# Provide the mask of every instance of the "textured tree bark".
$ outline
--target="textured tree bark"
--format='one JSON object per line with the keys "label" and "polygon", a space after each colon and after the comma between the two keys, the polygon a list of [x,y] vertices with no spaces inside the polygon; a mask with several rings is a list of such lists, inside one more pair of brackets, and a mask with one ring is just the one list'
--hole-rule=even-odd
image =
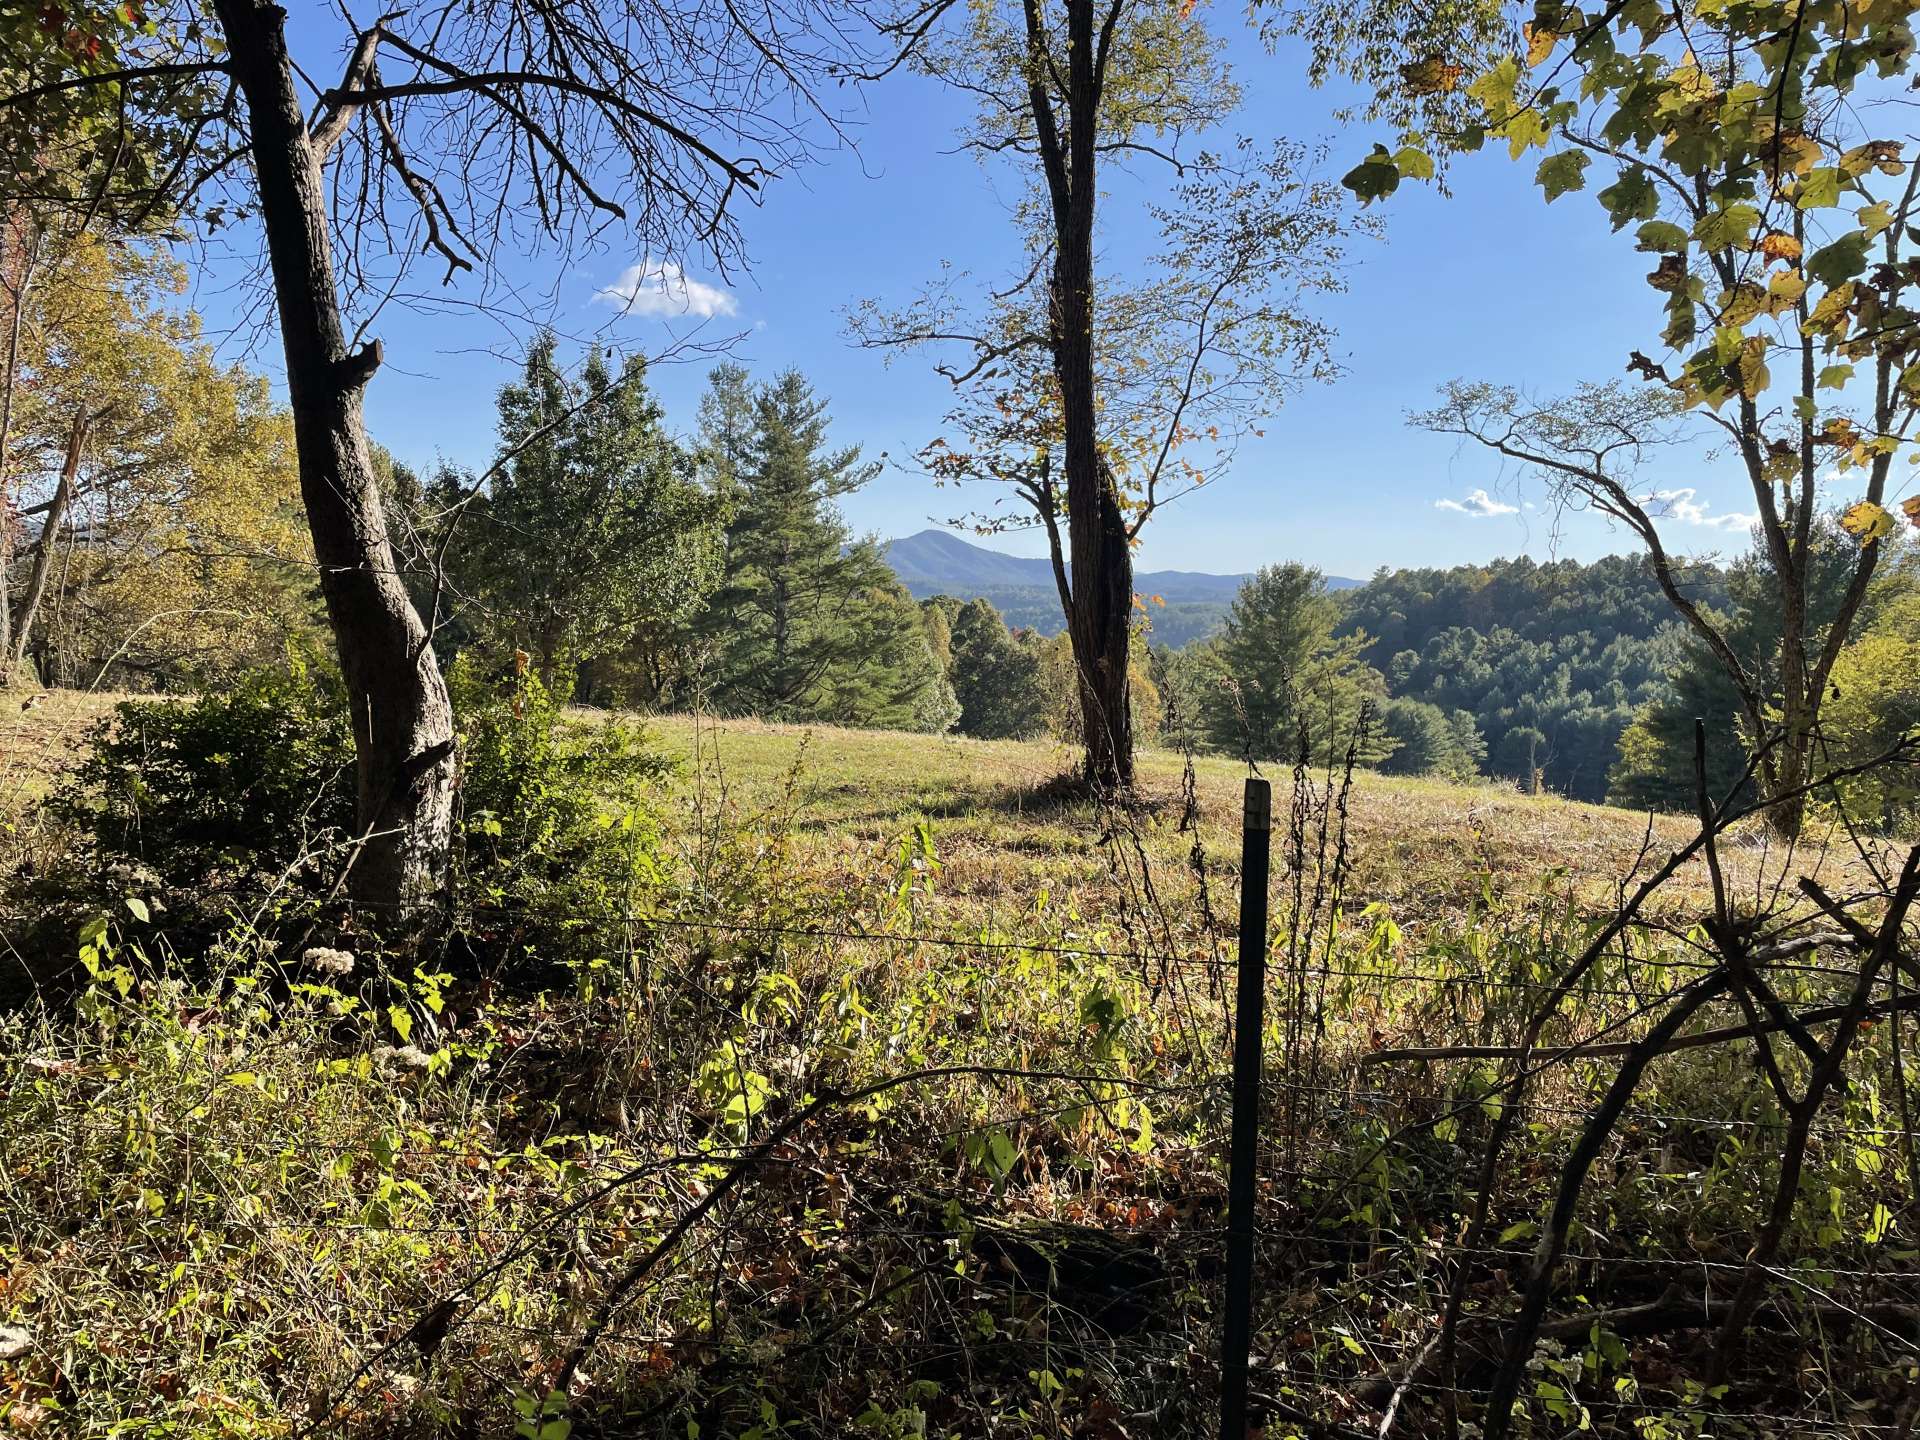
{"label": "textured tree bark", "polygon": [[[1132,787],[1134,771],[1128,677],[1133,585],[1131,546],[1114,477],[1099,451],[1094,370],[1093,235],[1097,189],[1095,173],[1104,35],[1096,40],[1093,0],[1068,0],[1068,128],[1061,138],[1050,122],[1042,125],[1042,145],[1054,149],[1047,166],[1054,203],[1056,251],[1051,284],[1051,344],[1062,409],[1072,600],[1066,617],[1078,675],[1087,782],[1096,789],[1114,791]],[[1028,9],[1029,36],[1041,36],[1034,8]]]}
{"label": "textured tree bark", "polygon": [[302,494],[320,570],[321,585],[350,700],[357,757],[357,814],[363,842],[353,861],[350,894],[408,912],[434,896],[444,882],[450,846],[455,758],[452,707],[425,629],[398,576],[369,455],[362,405],[363,390],[381,360],[377,341],[350,352],[338,307],[320,147],[309,136],[297,96],[285,33],[286,11],[266,0],[215,0],[237,85],[247,107],[250,141],[286,359]]}

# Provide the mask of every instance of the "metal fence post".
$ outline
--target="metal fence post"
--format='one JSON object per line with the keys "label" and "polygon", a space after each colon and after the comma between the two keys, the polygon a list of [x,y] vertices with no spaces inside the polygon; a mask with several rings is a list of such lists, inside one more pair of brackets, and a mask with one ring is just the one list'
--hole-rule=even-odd
{"label": "metal fence post", "polygon": [[1251,1345],[1257,1138],[1259,1122],[1268,913],[1267,898],[1270,860],[1271,792],[1268,780],[1250,777],[1245,782],[1236,997],[1225,1304],[1222,1349],[1221,1440],[1245,1440],[1247,1432],[1248,1370]]}

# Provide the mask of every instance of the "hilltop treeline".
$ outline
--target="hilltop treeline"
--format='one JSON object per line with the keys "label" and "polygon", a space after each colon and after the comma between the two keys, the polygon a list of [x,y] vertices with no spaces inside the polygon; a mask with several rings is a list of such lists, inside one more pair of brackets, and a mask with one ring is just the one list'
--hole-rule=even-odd
{"label": "hilltop treeline", "polygon": [[[1639,557],[1607,556],[1588,565],[1569,560],[1540,564],[1523,557],[1480,565],[1378,572],[1366,585],[1338,596],[1343,612],[1336,634],[1364,638],[1358,656],[1383,673],[1389,695],[1471,715],[1489,749],[1495,773],[1529,779],[1534,768],[1548,788],[1584,799],[1604,799],[1622,732],[1641,708],[1669,694],[1669,675],[1682,658],[1686,634],[1648,564]],[[1727,578],[1718,567],[1701,563],[1688,575],[1690,599],[1719,610],[1728,604]]]}
{"label": "hilltop treeline", "polygon": [[[1644,558],[1608,556],[1591,563],[1513,559],[1439,569],[1381,570],[1361,588],[1332,592],[1319,571],[1296,563],[1266,567],[1247,581],[1218,632],[1183,647],[1164,644],[1151,622],[1150,678],[1136,686],[1136,710],[1180,744],[1262,760],[1293,758],[1302,748],[1322,763],[1356,742],[1360,761],[1393,773],[1492,778],[1585,800],[1680,810],[1692,805],[1692,721],[1707,721],[1716,790],[1737,782],[1742,745],[1736,694],[1715,661],[1676,613]],[[1897,549],[1871,588],[1839,667],[1824,741],[1837,759],[1884,745],[1920,718],[1920,579],[1911,553]],[[988,737],[1059,727],[1071,696],[1070,661],[1059,644],[1023,630],[1010,634],[987,600],[926,602],[968,622],[953,626],[948,645],[962,732]],[[1724,566],[1699,562],[1685,571],[1685,597],[1725,624],[1754,674],[1767,674],[1778,631],[1754,554]],[[1854,539],[1831,523],[1819,531],[1813,614],[1824,627],[1842,603]],[[1915,798],[1896,778],[1878,780],[1854,797],[1861,812],[1898,824]]]}

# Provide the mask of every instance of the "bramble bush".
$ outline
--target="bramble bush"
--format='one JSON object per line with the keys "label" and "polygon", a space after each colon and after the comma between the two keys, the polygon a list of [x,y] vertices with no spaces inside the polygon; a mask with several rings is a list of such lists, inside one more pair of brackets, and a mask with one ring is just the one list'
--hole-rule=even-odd
{"label": "bramble bush", "polygon": [[152,871],[166,889],[189,890],[223,880],[244,884],[264,873],[323,872],[325,855],[351,837],[354,812],[354,753],[339,688],[295,658],[286,669],[251,671],[225,692],[205,694],[186,704],[167,700],[125,700],[92,729],[89,754],[54,800],[56,811],[86,832],[101,860],[133,862]]}
{"label": "bramble bush", "polygon": [[502,959],[589,962],[598,958],[599,939],[637,910],[661,882],[658,787],[672,770],[640,726],[623,720],[569,723],[561,712],[564,701],[530,672],[491,681],[463,657],[449,672],[460,741],[461,773],[453,913],[457,923],[468,923],[484,951],[507,947]]}

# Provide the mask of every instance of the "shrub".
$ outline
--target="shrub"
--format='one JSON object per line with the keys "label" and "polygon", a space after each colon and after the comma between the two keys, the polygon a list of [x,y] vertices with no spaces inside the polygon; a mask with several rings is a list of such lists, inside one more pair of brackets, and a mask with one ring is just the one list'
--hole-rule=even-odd
{"label": "shrub", "polygon": [[249,672],[230,691],[182,701],[125,701],[92,730],[89,755],[54,801],[55,809],[89,833],[102,859],[143,864],[169,889],[190,890],[222,877],[237,881],[262,874],[321,873],[327,857],[350,835],[354,816],[354,755],[346,715],[339,696],[298,663],[284,670]]}
{"label": "shrub", "polygon": [[[337,691],[297,666],[248,675],[230,691],[186,702],[128,701],[93,731],[90,754],[55,802],[93,841],[95,873],[63,883],[89,893],[134,865],[171,896],[175,909],[204,908],[217,920],[232,892],[254,893],[287,876],[308,893],[322,892],[337,876],[354,834],[354,758],[345,706]],[[598,959],[600,939],[642,902],[658,878],[659,842],[652,797],[669,764],[650,750],[644,731],[624,722],[569,723],[556,699],[531,674],[491,681],[463,662],[450,673],[460,743],[461,773],[451,889],[445,920],[476,964]]]}
{"label": "shrub", "polygon": [[512,957],[570,961],[598,958],[600,938],[640,904],[659,881],[659,836],[653,796],[672,764],[653,751],[642,727],[615,719],[575,724],[564,721],[559,700],[530,672],[491,682],[464,658],[453,666],[449,678],[458,717],[461,761],[461,820],[456,853],[457,908],[469,911],[477,933],[511,936]]}

